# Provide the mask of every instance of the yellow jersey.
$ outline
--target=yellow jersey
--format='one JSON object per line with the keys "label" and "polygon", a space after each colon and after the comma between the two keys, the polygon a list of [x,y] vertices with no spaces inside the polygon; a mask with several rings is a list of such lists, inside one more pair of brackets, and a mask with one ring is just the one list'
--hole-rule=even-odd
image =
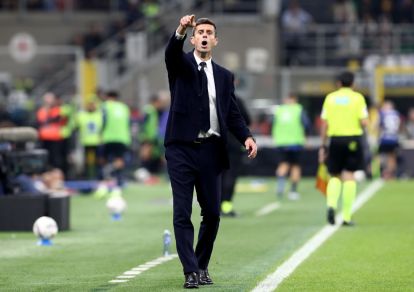
{"label": "yellow jersey", "polygon": [[348,87],[344,87],[327,95],[324,101],[321,118],[326,121],[328,126],[327,133],[328,137],[339,136],[358,136],[363,134],[363,129],[361,125],[361,120],[367,118],[368,116],[367,106],[363,95],[355,91]]}

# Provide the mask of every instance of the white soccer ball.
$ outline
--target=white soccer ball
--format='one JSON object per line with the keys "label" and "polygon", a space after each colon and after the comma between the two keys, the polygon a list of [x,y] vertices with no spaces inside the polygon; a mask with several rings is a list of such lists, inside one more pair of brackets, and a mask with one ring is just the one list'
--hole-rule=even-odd
{"label": "white soccer ball", "polygon": [[134,175],[135,179],[139,182],[144,182],[148,179],[149,179],[151,175],[149,171],[147,169],[143,168],[138,168],[134,173]]}
{"label": "white soccer ball", "polygon": [[107,200],[106,206],[111,214],[119,214],[123,213],[127,206],[126,202],[123,198],[119,196],[114,196],[116,197],[112,197]]}
{"label": "white soccer ball", "polygon": [[33,228],[33,233],[38,237],[44,239],[50,239],[54,237],[58,232],[58,227],[56,222],[53,218],[45,216],[42,216],[37,219],[34,223]]}
{"label": "white soccer ball", "polygon": [[357,182],[361,182],[365,180],[366,178],[365,172],[361,170],[354,172],[354,178]]}

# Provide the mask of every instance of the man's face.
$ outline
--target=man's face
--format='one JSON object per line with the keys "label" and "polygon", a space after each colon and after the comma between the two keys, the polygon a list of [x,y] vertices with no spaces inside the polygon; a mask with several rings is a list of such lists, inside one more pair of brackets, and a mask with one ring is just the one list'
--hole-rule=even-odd
{"label": "man's face", "polygon": [[213,25],[209,24],[199,24],[195,29],[194,34],[191,39],[191,43],[195,48],[195,50],[201,53],[205,53],[209,52],[217,45],[218,41],[215,35],[215,30]]}
{"label": "man's face", "polygon": [[51,106],[55,105],[56,101],[56,98],[54,94],[52,93],[46,93],[43,97],[44,105],[47,106],[51,107]]}

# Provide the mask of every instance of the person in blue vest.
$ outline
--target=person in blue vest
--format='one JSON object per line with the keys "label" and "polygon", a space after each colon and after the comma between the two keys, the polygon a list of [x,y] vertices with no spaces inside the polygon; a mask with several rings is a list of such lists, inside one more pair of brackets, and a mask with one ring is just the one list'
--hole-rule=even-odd
{"label": "person in blue vest", "polygon": [[395,109],[394,105],[390,100],[385,100],[379,112],[379,152],[382,157],[383,163],[382,177],[385,179],[392,179],[396,177],[397,171],[397,157],[399,146],[399,137],[401,126],[401,118],[399,112]]}

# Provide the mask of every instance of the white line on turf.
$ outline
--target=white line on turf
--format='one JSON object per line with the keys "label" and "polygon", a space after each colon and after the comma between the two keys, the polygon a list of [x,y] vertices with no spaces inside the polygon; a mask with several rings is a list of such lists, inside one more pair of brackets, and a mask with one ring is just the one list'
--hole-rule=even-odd
{"label": "white line on turf", "polygon": [[109,283],[114,283],[112,284],[120,283],[124,283],[134,278],[145,271],[149,270],[149,269],[178,257],[176,253],[171,255],[157,258],[157,259],[147,262],[131,269],[125,272],[118,276],[114,279],[108,282]]}
{"label": "white line on turf", "polygon": [[[321,245],[333,234],[339,229],[339,225],[328,225],[324,227],[310,239],[288,259],[277,268],[273,273],[269,275],[252,290],[254,292],[274,291],[285,278],[286,278]],[[353,212],[357,211],[360,207],[370,199],[383,185],[383,180],[376,180],[369,185],[362,193],[360,193],[353,207]],[[336,218],[336,222],[340,222],[340,217],[339,214]]]}
{"label": "white line on turf", "polygon": [[272,203],[268,204],[256,212],[256,216],[263,216],[268,214],[280,208],[280,204],[277,202]]}

